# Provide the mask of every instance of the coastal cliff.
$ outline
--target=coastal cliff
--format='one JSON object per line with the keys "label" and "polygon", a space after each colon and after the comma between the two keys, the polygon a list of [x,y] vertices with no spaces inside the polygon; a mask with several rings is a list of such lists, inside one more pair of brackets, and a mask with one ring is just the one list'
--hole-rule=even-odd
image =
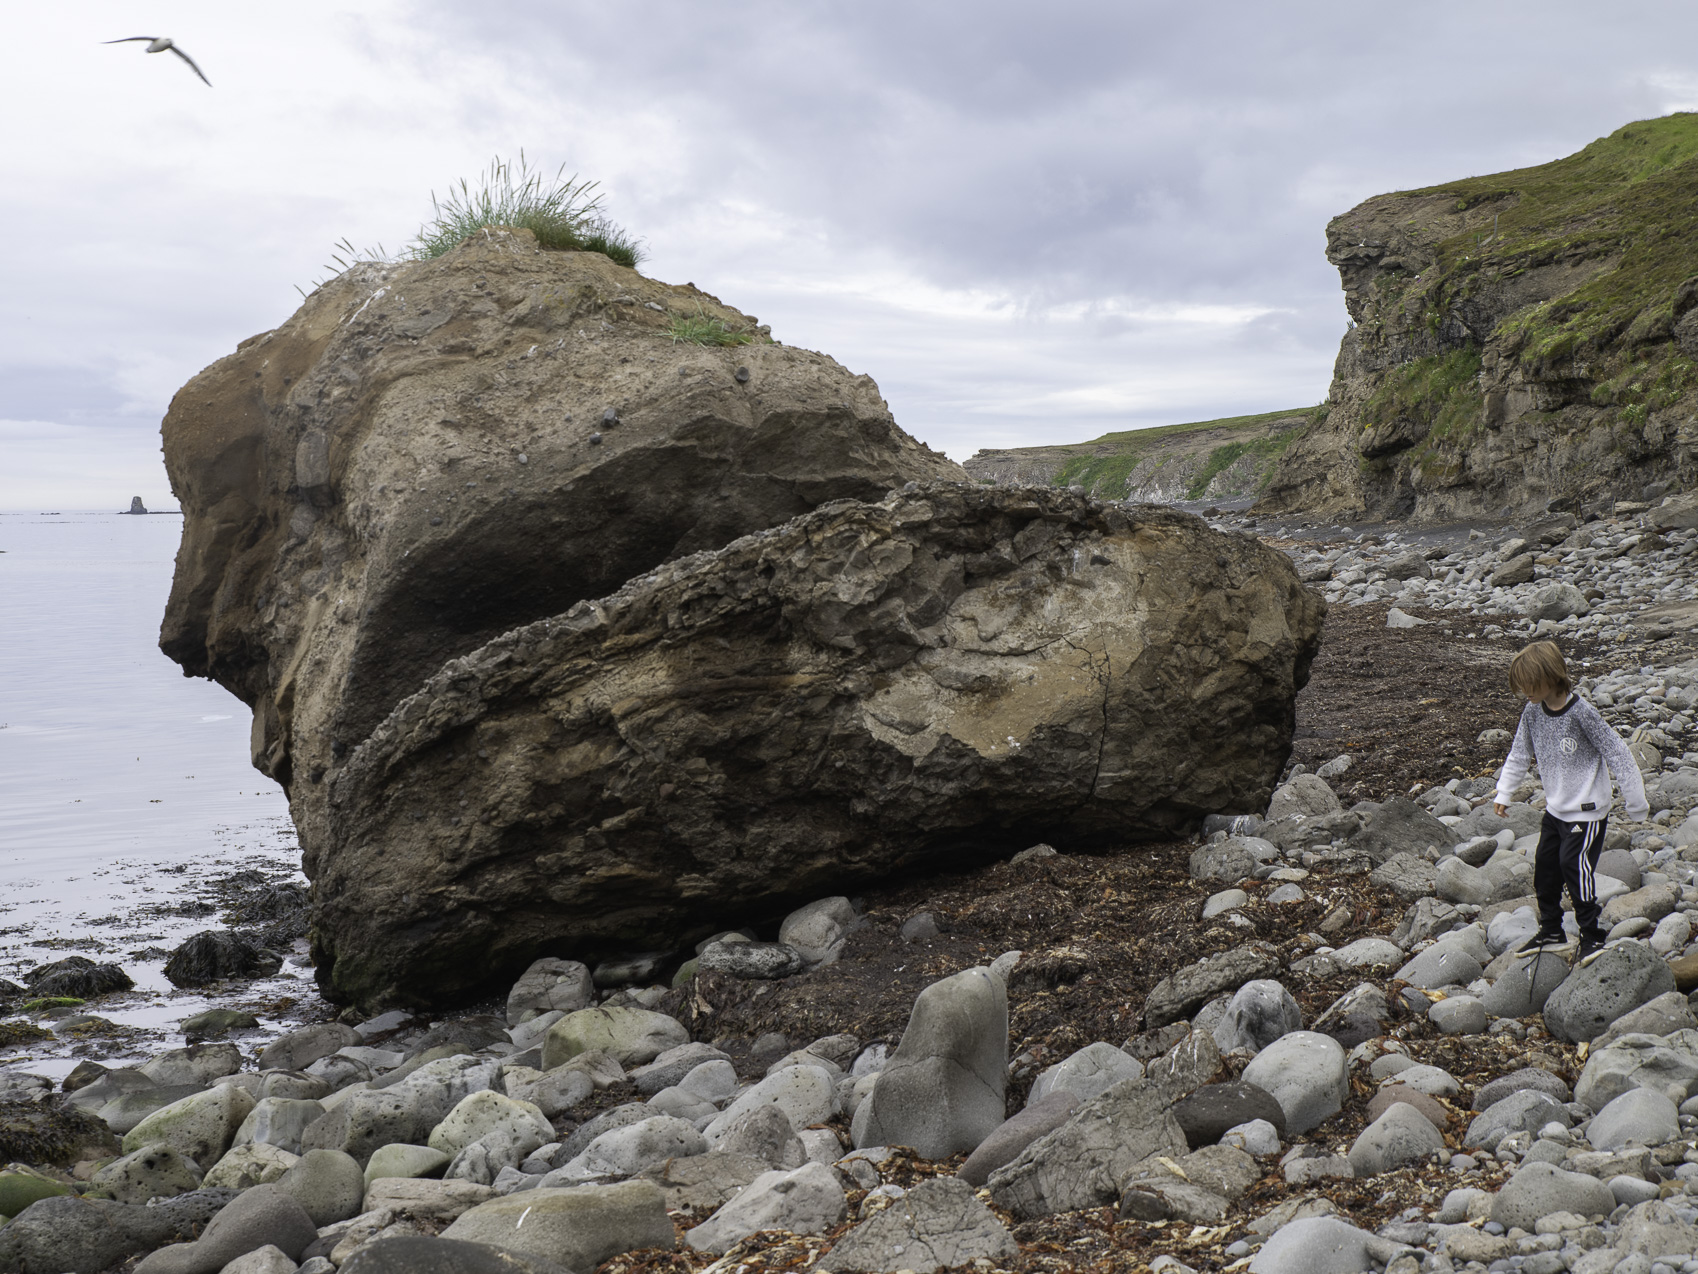
{"label": "coastal cliff", "polygon": [[1085,443],[980,451],[963,464],[969,475],[984,483],[1077,487],[1097,498],[1169,503],[1183,500],[1228,499],[1260,494],[1273,475],[1275,462],[1291,442],[1312,424],[1314,409],[1310,408],[1110,433]]}
{"label": "coastal cliff", "polygon": [[1526,512],[1659,494],[1698,475],[1698,114],[1682,113],[1626,126],[1569,157],[1545,165],[1372,198],[1329,223],[1327,255],[1340,271],[1352,326],[1343,338],[1325,411],[1280,455],[1259,510],[1432,519]]}

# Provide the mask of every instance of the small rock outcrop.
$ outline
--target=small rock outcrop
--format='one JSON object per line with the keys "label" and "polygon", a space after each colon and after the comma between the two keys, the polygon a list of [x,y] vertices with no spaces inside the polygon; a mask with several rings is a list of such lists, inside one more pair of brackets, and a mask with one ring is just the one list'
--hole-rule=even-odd
{"label": "small rock outcrop", "polygon": [[942,484],[868,503],[840,502],[753,537],[661,567],[614,594],[511,632],[447,666],[400,706],[321,785],[298,785],[295,806],[318,903],[315,953],[320,984],[336,1000],[414,1003],[471,996],[485,980],[511,978],[541,952],[668,946],[721,927],[723,919],[965,850],[996,854],[1056,834],[1084,844],[1167,835],[1215,810],[1262,807],[1290,745],[1294,698],[1316,647],[1322,609],[1279,554],[1155,506],[1126,512],[1062,492]]}

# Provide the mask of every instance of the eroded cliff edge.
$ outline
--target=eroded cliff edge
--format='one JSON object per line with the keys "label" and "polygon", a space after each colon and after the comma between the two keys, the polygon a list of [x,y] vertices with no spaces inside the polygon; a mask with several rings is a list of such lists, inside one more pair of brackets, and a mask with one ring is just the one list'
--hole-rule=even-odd
{"label": "eroded cliff edge", "polygon": [[1630,125],[1555,163],[1370,199],[1329,223],[1327,255],[1340,271],[1352,325],[1341,344],[1325,414],[1283,453],[1260,510],[1435,519],[1531,512],[1556,501],[1640,498],[1648,484],[1691,485],[1698,471],[1698,115],[1683,113]]}

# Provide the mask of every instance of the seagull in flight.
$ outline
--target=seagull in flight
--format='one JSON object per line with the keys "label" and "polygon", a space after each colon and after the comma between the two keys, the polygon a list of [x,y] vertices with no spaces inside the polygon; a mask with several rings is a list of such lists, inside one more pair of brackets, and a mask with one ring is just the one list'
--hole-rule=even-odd
{"label": "seagull in flight", "polygon": [[210,82],[194,61],[185,52],[175,45],[171,37],[143,37],[127,37],[122,39],[104,42],[108,44],[127,42],[147,42],[146,52],[150,54],[162,52],[169,50],[182,59],[207,86],[211,87]]}

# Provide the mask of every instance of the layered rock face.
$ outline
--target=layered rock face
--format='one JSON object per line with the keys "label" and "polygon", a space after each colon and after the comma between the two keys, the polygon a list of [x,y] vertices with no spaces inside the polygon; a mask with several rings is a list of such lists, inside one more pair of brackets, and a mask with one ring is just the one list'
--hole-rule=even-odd
{"label": "layered rock face", "polygon": [[934,484],[867,502],[838,502],[715,551],[670,562],[605,597],[517,629],[450,663],[394,710],[323,784],[297,785],[295,807],[315,885],[318,977],[331,998],[370,1004],[463,1000],[537,957],[679,943],[748,916],[952,855],[990,856],[1042,836],[1081,845],[1168,834],[1210,812],[1262,806],[1289,751],[1295,693],[1305,681],[1325,610],[1280,553],[1162,508],[1111,509],[1067,492]]}
{"label": "layered rock face", "polygon": [[[299,788],[315,783],[448,660],[513,627],[607,592],[666,559],[710,548],[838,498],[876,498],[909,480],[960,479],[963,471],[899,430],[873,382],[820,355],[769,343],[754,321],[693,288],[652,281],[595,253],[539,251],[528,232],[490,232],[431,262],[361,266],[319,289],[284,326],[245,342],[178,392],[163,425],[165,461],[187,519],[160,646],[190,674],[213,677],[254,707],[254,764],[288,788],[300,819]],[[710,318],[757,341],[735,349],[673,343],[668,326],[677,318]]]}
{"label": "layered rock face", "polygon": [[1352,325],[1342,341],[1325,414],[1284,452],[1260,508],[1269,511],[1436,519],[1531,512],[1617,498],[1635,500],[1698,480],[1698,259],[1698,115],[1680,114],[1628,126],[1569,157],[1547,165],[1371,199],[1329,223],[1327,257],[1339,270]]}

